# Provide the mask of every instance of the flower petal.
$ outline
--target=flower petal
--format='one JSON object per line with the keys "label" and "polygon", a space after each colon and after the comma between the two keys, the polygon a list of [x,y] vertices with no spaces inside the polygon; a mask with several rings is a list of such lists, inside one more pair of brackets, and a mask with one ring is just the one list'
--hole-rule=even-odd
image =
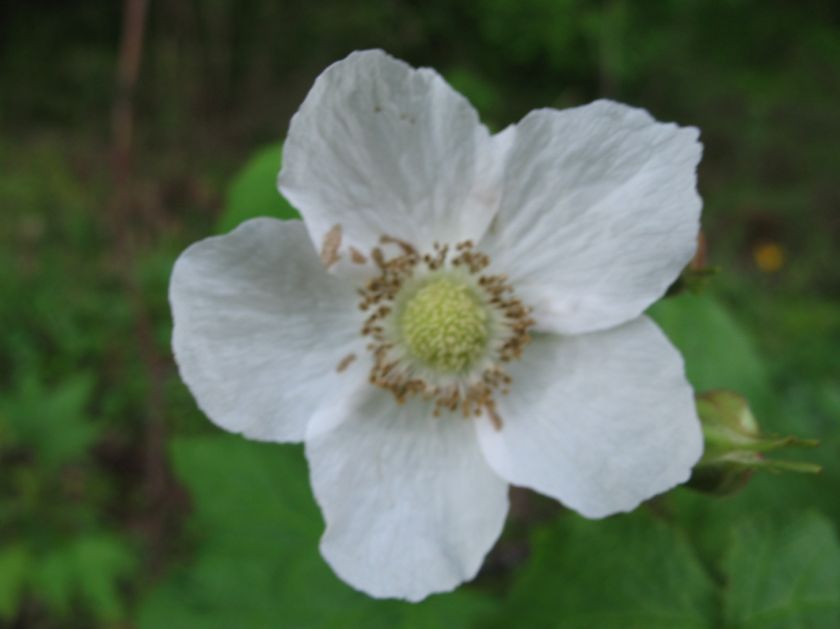
{"label": "flower petal", "polygon": [[346,418],[341,422],[323,418],[334,425],[330,431],[319,430],[313,420],[312,436],[307,436],[306,449],[314,491],[328,525],[321,542],[322,553],[341,579],[375,597],[394,597],[417,601],[435,592],[447,591],[476,574],[486,554],[500,534],[507,510],[507,484],[488,467],[479,449],[472,422],[455,415],[433,418],[431,404],[414,398],[399,406],[389,393],[371,387],[344,411]]}
{"label": "flower petal", "polygon": [[333,226],[342,225],[344,245],[368,252],[383,234],[406,240],[422,250],[430,250],[434,241],[448,242],[480,238],[492,218],[499,198],[498,181],[501,169],[488,134],[471,105],[431,69],[414,69],[380,50],[357,52],[327,68],[319,77],[292,121],[284,148],[283,165],[277,184],[285,196],[299,209],[318,249]]}
{"label": "flower petal", "polygon": [[496,431],[488,419],[477,422],[481,446],[491,466],[511,483],[526,486],[555,498],[587,517],[598,518],[617,512],[632,510],[642,501],[687,480],[702,451],[702,436],[690,386],[685,379],[682,358],[652,321],[642,317],[620,327],[588,335],[569,337],[542,334],[527,348],[521,361],[509,367],[513,380],[509,394],[496,400],[503,427]]}
{"label": "flower petal", "polygon": [[702,150],[696,129],[655,122],[645,111],[606,101],[563,111],[539,110],[529,113],[517,126],[507,160],[502,197],[496,219],[480,247],[492,257],[497,268],[511,277],[520,297],[534,307],[539,329],[563,333],[577,333],[605,329],[637,317],[662,294],[690,260],[696,247],[701,201],[696,191],[696,167]]}
{"label": "flower petal", "polygon": [[[358,329],[361,323],[353,289],[326,273],[308,239],[304,225],[298,221],[267,219],[249,220],[227,235],[205,239],[188,248],[176,262],[170,284],[170,300],[174,319],[173,348],[182,377],[208,417],[223,428],[256,439],[276,441],[301,441],[308,421],[320,403],[339,396],[360,378],[335,372],[337,364],[351,352],[365,353]],[[364,365],[354,364],[349,367],[364,376]]]}

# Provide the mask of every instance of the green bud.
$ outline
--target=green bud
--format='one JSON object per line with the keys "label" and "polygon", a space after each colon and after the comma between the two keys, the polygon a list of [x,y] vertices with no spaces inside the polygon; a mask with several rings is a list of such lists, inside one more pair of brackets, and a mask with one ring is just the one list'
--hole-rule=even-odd
{"label": "green bud", "polygon": [[763,435],[757,422],[744,398],[735,392],[724,390],[713,390],[696,396],[696,402],[704,436],[705,448],[703,456],[694,469],[687,486],[700,491],[718,494],[727,494],[735,492],[744,486],[756,470],[763,470],[779,473],[783,471],[815,474],[821,471],[820,466],[805,462],[790,461],[765,458],[764,453],[787,447],[813,447],[818,445],[818,441],[797,438],[792,436],[780,437]]}

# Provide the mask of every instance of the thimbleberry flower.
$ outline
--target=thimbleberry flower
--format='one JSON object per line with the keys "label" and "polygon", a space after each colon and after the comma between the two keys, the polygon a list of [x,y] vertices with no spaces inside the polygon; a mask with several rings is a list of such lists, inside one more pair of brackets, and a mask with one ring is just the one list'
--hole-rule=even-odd
{"label": "thimbleberry flower", "polygon": [[567,110],[538,109],[498,134],[490,135],[469,103],[431,69],[414,69],[380,51],[357,52],[324,70],[290,123],[278,188],[301,213],[303,221],[250,220],[228,234],[195,243],[177,260],[169,289],[174,321],[173,345],[180,372],[205,414],[221,427],[259,441],[304,442],[313,489],[327,524],[320,551],[341,579],[374,596],[418,600],[472,578],[501,531],[507,513],[509,484],[532,488],[593,519],[627,510],[687,479],[702,450],[701,432],[681,356],[643,311],[666,291],[694,253],[701,202],[696,190],[696,169],[701,153],[697,130],[656,122],[647,112],[606,100]]}

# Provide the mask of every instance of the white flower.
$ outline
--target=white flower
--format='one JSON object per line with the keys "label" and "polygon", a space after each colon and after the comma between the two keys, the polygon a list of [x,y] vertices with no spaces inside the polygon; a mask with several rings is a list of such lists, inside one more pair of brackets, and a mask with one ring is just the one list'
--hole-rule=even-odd
{"label": "white flower", "polygon": [[696,129],[655,122],[647,112],[604,100],[566,111],[539,109],[499,134],[490,135],[469,103],[431,69],[414,69],[378,50],[354,53],[322,72],[290,125],[278,187],[303,215],[303,222],[256,218],[224,236],[209,238],[190,247],[176,262],[169,293],[175,322],[173,345],[180,371],[204,412],[221,427],[261,441],[305,442],[313,489],[327,523],[320,551],[341,579],[374,596],[419,600],[472,578],[502,529],[508,507],[508,483],[532,488],[593,519],[629,509],[687,479],[702,450],[701,432],[680,355],[642,311],[662,295],[694,253],[701,202],[694,186],[701,150]]}

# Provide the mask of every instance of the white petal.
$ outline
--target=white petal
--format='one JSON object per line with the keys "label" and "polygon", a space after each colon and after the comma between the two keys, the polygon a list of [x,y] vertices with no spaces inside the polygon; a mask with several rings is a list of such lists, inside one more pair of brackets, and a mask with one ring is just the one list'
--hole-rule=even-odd
{"label": "white petal", "polygon": [[391,394],[371,387],[344,410],[346,419],[326,432],[315,427],[305,441],[313,488],[328,526],[321,542],[321,552],[338,575],[351,585],[375,597],[391,597],[417,601],[435,592],[447,591],[473,577],[501,531],[507,510],[507,484],[488,467],[479,449],[472,421],[453,414],[434,419],[430,404],[415,399],[399,406]]}
{"label": "white petal", "polygon": [[301,222],[254,218],[227,235],[205,239],[188,248],[177,260],[171,279],[170,298],[174,321],[173,346],[180,372],[205,414],[222,428],[256,439],[279,441],[302,441],[308,420],[320,403],[341,396],[364,376],[364,365],[351,364],[347,373],[338,374],[335,367],[350,352],[365,353],[359,332],[360,322],[354,290],[325,272]]}
{"label": "white petal", "polygon": [[526,350],[522,360],[509,368],[513,379],[509,395],[500,397],[496,402],[504,426],[495,431],[488,419],[477,423],[483,451],[492,467],[511,483],[526,486],[557,499],[583,515],[594,518],[634,509],[640,502],[687,480],[702,451],[702,436],[691,389],[684,376],[682,358],[656,326],[644,316],[612,330],[574,337],[538,336]]}
{"label": "white petal", "polygon": [[655,122],[645,111],[602,100],[586,106],[563,111],[541,110],[530,113],[518,124],[508,157],[498,215],[481,248],[492,257],[496,268],[512,277],[518,296],[535,308],[539,329],[565,333],[576,333],[605,329],[634,318],[661,296],[691,258],[696,247],[701,202],[696,190],[696,168],[702,150],[696,129]]}
{"label": "white petal", "polygon": [[285,196],[299,209],[318,248],[329,230],[338,224],[342,225],[345,248],[352,246],[367,253],[383,234],[403,239],[426,251],[435,241],[448,242],[480,238],[492,217],[499,199],[498,180],[501,170],[488,133],[470,104],[431,69],[416,69],[377,50],[354,53],[326,69],[319,77],[292,121],[284,147],[283,166],[277,183]]}

